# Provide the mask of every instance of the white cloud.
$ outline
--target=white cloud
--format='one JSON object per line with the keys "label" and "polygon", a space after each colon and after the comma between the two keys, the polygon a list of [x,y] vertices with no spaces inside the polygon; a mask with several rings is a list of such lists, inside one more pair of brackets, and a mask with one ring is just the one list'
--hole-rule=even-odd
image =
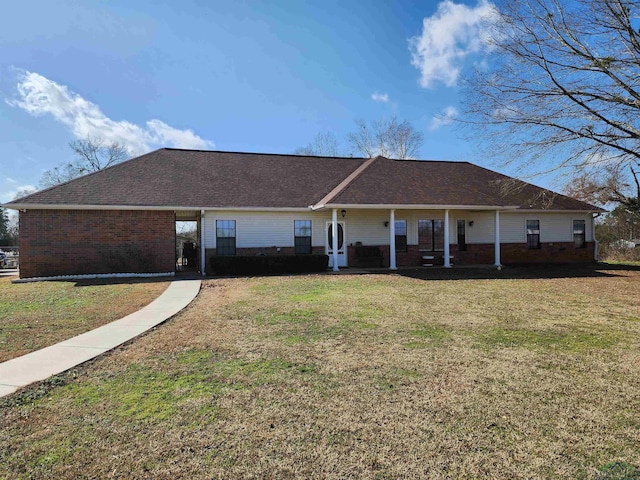
{"label": "white cloud", "polygon": [[442,126],[451,125],[457,116],[459,111],[453,106],[448,106],[440,113],[434,116],[431,121],[429,127],[429,131],[434,131],[438,129]]}
{"label": "white cloud", "polygon": [[371,95],[372,100],[376,102],[387,103],[389,102],[389,97],[387,93],[382,94],[375,92]]}
{"label": "white cloud", "polygon": [[11,201],[15,199],[18,195],[18,193],[20,197],[34,192],[38,189],[33,185],[28,184],[26,185],[19,185],[14,179],[8,178],[0,184],[0,203],[6,203]]}
{"label": "white cloud", "polygon": [[472,7],[462,4],[457,4],[450,0],[444,0],[438,6],[437,10],[432,16],[423,19],[423,30],[420,36],[412,37],[409,41],[409,47],[412,55],[411,64],[421,71],[420,85],[425,88],[432,88],[438,81],[449,87],[456,85],[465,57],[474,53],[479,53],[491,50],[489,41],[492,27],[497,22],[497,11],[495,6],[487,0],[479,0],[476,6]]}
{"label": "white cloud", "polygon": [[66,87],[33,72],[23,72],[19,77],[17,86],[18,98],[14,100],[6,100],[9,105],[21,108],[33,116],[40,116],[49,114],[69,128],[77,138],[92,137],[100,137],[109,142],[117,142],[122,144],[133,154],[140,154],[159,147],[169,147],[203,149],[214,147],[213,142],[203,139],[188,129],[184,130],[176,129],[157,119],[148,120],[144,127],[124,120],[116,121],[107,117],[98,106],[71,91]]}

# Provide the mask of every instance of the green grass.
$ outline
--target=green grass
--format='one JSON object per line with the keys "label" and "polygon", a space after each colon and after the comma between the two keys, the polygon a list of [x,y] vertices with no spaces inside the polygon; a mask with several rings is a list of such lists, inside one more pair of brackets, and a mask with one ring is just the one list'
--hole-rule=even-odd
{"label": "green grass", "polygon": [[640,396],[640,324],[639,271],[621,269],[570,272],[565,266],[545,278],[526,278],[531,271],[494,272],[492,278],[449,277],[425,280],[394,275],[276,277],[206,281],[194,305],[156,330],[90,364],[0,400],[0,478],[146,478],[567,478],[594,479],[635,478],[640,464]]}
{"label": "green grass", "polygon": [[0,279],[0,362],[5,361],[69,338],[120,318],[141,308],[159,296],[167,288],[168,282],[146,282],[138,281],[122,283],[96,282],[77,283],[73,282],[45,282],[21,284],[12,284],[9,277]]}

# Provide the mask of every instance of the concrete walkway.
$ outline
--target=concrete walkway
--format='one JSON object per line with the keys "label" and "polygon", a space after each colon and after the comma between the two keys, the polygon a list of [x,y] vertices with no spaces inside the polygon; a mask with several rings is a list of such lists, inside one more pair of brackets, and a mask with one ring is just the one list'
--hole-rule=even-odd
{"label": "concrete walkway", "polygon": [[165,321],[186,307],[198,294],[201,284],[199,279],[172,281],[165,292],[144,308],[125,317],[88,332],[46,348],[19,357],[0,364],[0,397],[8,395],[22,387],[68,370],[124,343]]}

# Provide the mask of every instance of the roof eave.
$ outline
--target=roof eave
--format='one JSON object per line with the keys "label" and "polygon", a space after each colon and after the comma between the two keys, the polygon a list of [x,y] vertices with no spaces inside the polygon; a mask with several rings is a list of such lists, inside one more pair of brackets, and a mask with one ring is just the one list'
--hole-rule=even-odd
{"label": "roof eave", "polygon": [[5,208],[16,210],[128,210],[132,210],[183,211],[188,210],[199,211],[203,210],[210,211],[218,211],[222,210],[227,211],[231,210],[238,211],[246,210],[247,211],[308,211],[310,207],[277,207],[255,206],[191,206],[169,205],[165,206],[149,205],[97,205],[75,204],[52,204],[10,203],[8,204],[0,205]]}

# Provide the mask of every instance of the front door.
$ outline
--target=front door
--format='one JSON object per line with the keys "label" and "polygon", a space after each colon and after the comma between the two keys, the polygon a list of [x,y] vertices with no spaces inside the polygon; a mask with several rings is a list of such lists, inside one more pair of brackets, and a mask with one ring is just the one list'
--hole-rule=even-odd
{"label": "front door", "polygon": [[[338,230],[337,234],[338,240],[337,250],[338,262],[338,267],[347,267],[347,257],[345,243],[345,221],[341,221],[337,222]],[[325,247],[326,253],[329,257],[329,267],[333,267],[333,227],[332,222],[327,222],[326,226]]]}

